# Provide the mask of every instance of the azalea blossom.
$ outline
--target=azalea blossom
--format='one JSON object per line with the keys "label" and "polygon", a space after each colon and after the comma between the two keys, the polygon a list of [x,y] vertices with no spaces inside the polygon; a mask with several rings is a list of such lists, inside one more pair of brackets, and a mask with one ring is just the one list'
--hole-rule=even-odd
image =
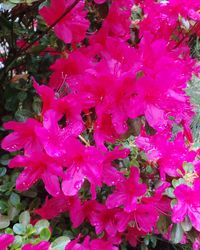
{"label": "azalea blossom", "polygon": [[42,147],[42,146],[38,137],[37,136],[35,129],[42,126],[42,124],[38,121],[34,119],[30,118],[23,122],[18,122],[12,121],[5,123],[4,124],[4,128],[9,129],[14,131],[4,138],[1,145],[3,149],[13,152],[21,149],[24,148],[25,153],[30,154],[41,151]]}
{"label": "azalea blossom", "polygon": [[160,174],[163,181],[166,177],[166,174],[170,176],[174,176],[175,177],[180,176],[180,172],[183,172],[183,162],[191,162],[195,161],[196,154],[198,153],[189,149],[184,140],[184,135],[181,131],[176,135],[174,139],[170,140],[172,136],[171,132],[167,130],[162,131],[164,132],[158,133],[153,136],[144,135],[144,136],[140,135],[136,140],[136,144],[146,152],[149,160],[151,161],[158,162]]}
{"label": "azalea blossom", "polygon": [[106,202],[106,206],[109,208],[117,207],[123,205],[125,211],[130,212],[134,210],[136,208],[137,200],[140,196],[144,195],[146,191],[146,185],[144,184],[140,184],[139,181],[139,170],[135,167],[131,167],[130,172],[130,176],[128,179],[124,179],[123,181],[116,184],[116,189],[113,194],[112,194],[107,198]]}
{"label": "azalea blossom", "polygon": [[[54,30],[57,36],[66,43],[76,42],[80,42],[85,36],[87,30],[89,26],[89,21],[84,17],[86,17],[86,13],[84,10],[84,6],[83,1],[81,1],[73,8],[74,9],[65,15],[65,16],[61,21],[56,24]],[[51,3],[49,7],[45,6],[40,9],[39,14],[44,18],[48,25],[52,25],[64,12],[64,11],[72,5],[74,1],[72,0],[68,1],[62,0],[51,0]]]}
{"label": "azalea blossom", "polygon": [[96,149],[96,148],[92,146],[86,147],[81,142],[74,138],[71,138],[66,141],[65,147],[68,148],[64,156],[64,164],[67,168],[65,172],[64,179],[62,183],[62,189],[65,195],[69,195],[72,196],[76,194],[80,189],[83,183],[85,178],[90,182],[91,186],[91,192],[94,199],[96,194],[95,189],[96,186],[101,186],[102,180],[102,163],[104,158],[100,151]]}
{"label": "azalea blossom", "polygon": [[63,174],[62,167],[58,161],[56,161],[44,153],[35,153],[30,156],[26,156],[18,155],[12,159],[9,163],[9,167],[12,168],[19,168],[24,167],[24,169],[18,177],[16,181],[16,188],[21,191],[23,191],[27,190],[40,179],[42,179],[45,185],[45,189],[53,196],[58,196],[60,192],[60,188],[59,177],[60,175],[62,178]]}
{"label": "azalea blossom", "polygon": [[30,243],[25,245],[25,246],[22,247],[22,250],[48,250],[50,247],[50,243],[46,241],[41,241],[41,242],[35,245],[30,244]]}
{"label": "azalea blossom", "polygon": [[8,246],[12,244],[14,242],[15,238],[13,235],[9,234],[1,234],[0,237],[0,249],[2,250],[6,250]]}
{"label": "azalea blossom", "polygon": [[118,250],[118,247],[114,246],[112,241],[108,240],[100,239],[89,240],[91,239],[88,237],[86,237],[83,242],[82,244],[78,243],[79,238],[77,238],[66,245],[65,250],[99,250],[103,249],[108,250]]}
{"label": "azalea blossom", "polygon": [[191,188],[188,185],[184,184],[179,185],[174,191],[174,193],[177,199],[177,203],[173,208],[172,219],[174,223],[178,223],[183,221],[186,215],[188,216],[193,226],[196,230],[200,231],[200,220],[199,222],[200,214],[200,200],[198,194],[200,186],[200,179],[196,178]]}

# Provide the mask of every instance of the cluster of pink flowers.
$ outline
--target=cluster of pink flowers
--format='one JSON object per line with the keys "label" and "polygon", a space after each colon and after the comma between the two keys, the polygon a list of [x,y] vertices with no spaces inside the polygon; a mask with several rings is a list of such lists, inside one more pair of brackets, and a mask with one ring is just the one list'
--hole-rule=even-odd
{"label": "cluster of pink flowers", "polygon": [[[14,130],[2,141],[2,148],[11,152],[20,150],[20,154],[14,157],[9,163],[10,168],[24,168],[16,182],[16,188],[21,191],[27,190],[40,179],[51,198],[47,198],[44,205],[34,212],[43,218],[50,219],[64,212],[69,213],[73,228],[78,227],[87,220],[95,229],[96,239],[88,236],[83,240],[81,235],[66,246],[66,250],[102,249],[109,250],[117,250],[123,239],[127,240],[131,246],[136,246],[139,238],[151,233],[160,234],[158,223],[161,215],[171,219],[171,224],[163,236],[170,241],[172,226],[189,218],[197,237],[194,243],[194,250],[200,246],[198,235],[200,231],[200,200],[197,195],[200,190],[200,165],[198,161],[199,150],[192,150],[192,137],[189,125],[194,115],[189,98],[186,94],[185,89],[193,74],[198,74],[198,68],[195,60],[190,57],[190,52],[187,42],[191,33],[196,31],[200,18],[198,1],[194,0],[187,1],[177,0],[162,1],[144,0],[113,0],[109,7],[109,12],[100,29],[90,35],[86,4],[82,0],[54,27],[55,35],[66,43],[73,43],[73,51],[66,51],[69,56],[58,58],[51,67],[52,73],[48,87],[34,82],[34,87],[44,103],[40,116],[28,119],[24,122],[11,121],[4,124],[4,128]],[[152,182],[156,185],[152,187],[140,169],[146,166],[130,166],[125,169],[120,166],[119,162],[131,157],[131,150],[118,143],[130,129],[127,121],[142,117],[155,132],[150,135],[143,127],[133,143],[147,155],[146,162],[153,166]],[[70,0],[51,0],[51,5],[40,10],[40,14],[49,26],[74,2]],[[173,194],[176,204],[171,203],[172,198],[167,195],[167,190],[172,187],[172,182],[182,179],[182,184],[175,186]],[[48,249],[48,243],[39,243],[45,246],[24,246],[22,250],[33,249]],[[141,17],[137,20],[131,17],[136,9],[140,9]],[[194,169],[189,173],[184,166],[188,162],[194,164]],[[139,40],[134,44],[135,30],[139,31]],[[187,243],[187,232],[183,232],[182,243]],[[171,132],[176,124],[181,130],[177,133]],[[89,41],[87,46],[80,42],[85,38]],[[184,26],[186,22],[190,26],[188,31]],[[103,189],[110,190],[102,196]],[[96,0],[97,5],[106,1]],[[74,45],[78,42],[82,44],[78,48]],[[181,42],[175,41],[178,34]],[[83,195],[81,190],[86,190],[87,194]],[[8,237],[8,244],[12,241]],[[97,195],[102,195],[101,199]]]}

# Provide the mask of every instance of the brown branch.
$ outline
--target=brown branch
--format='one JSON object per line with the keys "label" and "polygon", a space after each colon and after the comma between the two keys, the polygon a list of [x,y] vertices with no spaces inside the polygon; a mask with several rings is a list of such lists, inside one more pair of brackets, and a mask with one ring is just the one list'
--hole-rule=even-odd
{"label": "brown branch", "polygon": [[32,40],[33,38],[33,41],[27,45],[25,46],[24,46],[17,51],[15,55],[14,55],[8,60],[6,65],[5,66],[2,70],[2,75],[0,75],[0,77],[8,72],[9,70],[10,65],[19,57],[21,56],[38,41],[45,35],[57,24],[79,3],[80,0],[76,0],[67,8],[66,9],[61,16],[50,25],[47,29],[34,39],[35,33],[30,39]]}
{"label": "brown branch", "polygon": [[200,22],[196,22],[186,35],[184,36],[183,37],[174,47],[173,49],[175,49],[187,38],[192,34],[192,32],[196,31],[196,28],[199,26]]}
{"label": "brown branch", "polygon": [[81,0],[75,0],[63,13],[60,17],[56,20],[42,33],[29,44],[23,49],[23,47],[21,48],[23,52],[24,52],[33,46],[35,42],[39,41],[42,37],[46,34],[57,24],[73,9],[79,2]]}
{"label": "brown branch", "polygon": [[85,143],[85,145],[89,147],[90,145],[90,143],[81,135],[78,136],[80,140],[84,143]]}

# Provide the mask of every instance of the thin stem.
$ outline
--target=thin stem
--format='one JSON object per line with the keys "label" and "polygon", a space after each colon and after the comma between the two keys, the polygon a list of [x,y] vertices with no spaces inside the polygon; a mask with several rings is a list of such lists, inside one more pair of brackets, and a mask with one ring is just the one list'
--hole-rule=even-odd
{"label": "thin stem", "polygon": [[[2,76],[7,73],[10,68],[10,67],[15,60],[20,56],[21,56],[38,41],[46,34],[57,24],[79,3],[80,0],[76,0],[67,8],[66,9],[61,16],[57,19],[42,33],[35,38],[32,42],[27,45],[24,46],[17,51],[15,55],[14,55],[8,60],[6,65],[5,66],[2,70],[3,75],[2,73],[1,77]],[[35,35],[34,33],[33,36],[29,39],[32,39]]]}
{"label": "thin stem", "polygon": [[196,22],[192,28],[190,30],[187,35],[183,36],[183,37],[176,45],[173,49],[176,49],[190,34],[191,36],[191,32],[196,31],[196,27],[198,27],[200,23],[198,22]]}
{"label": "thin stem", "polygon": [[78,136],[81,141],[85,143],[86,146],[90,146],[89,142],[82,136],[80,135]]}
{"label": "thin stem", "polygon": [[57,24],[73,9],[79,2],[81,0],[75,0],[63,13],[60,17],[56,20],[41,34],[36,38],[29,44],[23,49],[23,46],[22,48],[23,52],[27,50],[28,49],[33,46],[34,43],[38,41],[46,34]]}

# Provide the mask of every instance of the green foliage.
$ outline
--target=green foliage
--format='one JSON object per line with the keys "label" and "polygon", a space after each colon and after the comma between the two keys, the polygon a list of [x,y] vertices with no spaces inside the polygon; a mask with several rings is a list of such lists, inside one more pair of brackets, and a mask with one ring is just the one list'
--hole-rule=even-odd
{"label": "green foliage", "polygon": [[190,82],[187,90],[187,94],[191,97],[191,100],[194,106],[194,110],[196,114],[193,120],[192,126],[193,136],[196,143],[200,143],[200,79],[195,76],[194,75],[192,79]]}
{"label": "green foliage", "polygon": [[172,229],[171,236],[171,241],[175,244],[177,244],[181,242],[183,235],[184,232],[182,226],[181,228],[181,224],[174,224]]}
{"label": "green foliage", "polygon": [[[44,220],[40,220],[33,226],[30,222],[30,215],[28,211],[25,211],[20,214],[19,219],[19,223],[15,223],[11,229],[11,227],[6,229],[6,232],[12,234],[16,235],[14,243],[11,245],[11,249],[15,249],[19,247],[21,247],[25,244],[29,242],[35,244],[43,240],[49,240],[51,236],[51,232],[49,228],[49,222]],[[40,230],[38,230],[38,225],[40,225]]]}
{"label": "green foliage", "polygon": [[66,245],[66,243],[70,242],[70,239],[66,236],[62,236],[60,237],[59,237],[55,240],[52,242],[51,247],[52,250],[64,250],[64,249]]}

